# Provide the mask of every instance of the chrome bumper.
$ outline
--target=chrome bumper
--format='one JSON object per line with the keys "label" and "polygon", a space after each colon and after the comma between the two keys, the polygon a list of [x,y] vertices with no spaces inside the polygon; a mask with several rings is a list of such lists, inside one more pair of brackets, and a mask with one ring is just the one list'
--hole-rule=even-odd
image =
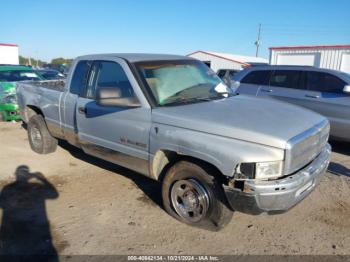
{"label": "chrome bumper", "polygon": [[229,203],[234,210],[252,214],[269,213],[280,213],[286,211],[298,203],[308,195],[315,187],[318,183],[322,175],[326,172],[331,156],[331,148],[329,144],[327,144],[319,155],[307,166],[294,174],[284,178],[272,181],[263,181],[251,180],[245,181],[244,190],[241,190],[224,186],[225,192]]}

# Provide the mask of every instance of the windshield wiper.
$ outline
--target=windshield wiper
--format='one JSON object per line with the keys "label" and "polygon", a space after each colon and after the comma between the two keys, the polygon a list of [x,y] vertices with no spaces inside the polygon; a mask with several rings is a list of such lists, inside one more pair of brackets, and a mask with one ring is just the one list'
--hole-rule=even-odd
{"label": "windshield wiper", "polygon": [[222,96],[212,96],[210,97],[197,97],[189,98],[179,97],[176,99],[175,99],[172,101],[162,104],[160,105],[163,106],[176,105],[192,103],[199,102],[205,102],[215,100],[213,99],[226,98]]}
{"label": "windshield wiper", "polygon": [[202,88],[202,87],[207,85],[207,83],[201,83],[194,85],[179,91],[172,95],[172,96],[176,96],[186,93],[191,92],[191,90],[195,89]]}

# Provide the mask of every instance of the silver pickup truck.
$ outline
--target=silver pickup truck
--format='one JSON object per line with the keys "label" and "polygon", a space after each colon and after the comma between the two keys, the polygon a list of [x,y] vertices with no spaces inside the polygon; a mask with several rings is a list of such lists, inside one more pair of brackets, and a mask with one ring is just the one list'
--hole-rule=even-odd
{"label": "silver pickup truck", "polygon": [[240,211],[252,214],[283,212],[294,206],[310,193],[325,172],[329,163],[331,151],[328,143],[329,129],[328,120],[316,113],[285,103],[242,95],[236,95],[202,62],[184,56],[140,54],[105,54],[78,57],[74,62],[65,84],[59,81],[19,83],[17,87],[17,95],[22,117],[27,124],[28,136],[31,147],[35,152],[43,154],[54,152],[57,145],[57,139],[63,139],[92,155],[131,169],[161,182],[163,203],[167,212],[179,220],[188,224],[211,229],[220,229],[230,221],[233,211]]}

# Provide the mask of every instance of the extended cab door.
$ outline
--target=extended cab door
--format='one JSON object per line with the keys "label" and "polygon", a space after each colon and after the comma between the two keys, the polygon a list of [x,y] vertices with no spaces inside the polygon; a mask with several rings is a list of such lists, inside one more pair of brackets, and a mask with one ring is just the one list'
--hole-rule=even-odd
{"label": "extended cab door", "polygon": [[79,146],[79,140],[77,139],[76,112],[76,108],[79,95],[83,94],[85,91],[85,89],[87,78],[91,64],[91,61],[85,60],[79,60],[72,65],[73,70],[72,75],[69,75],[68,78],[67,83],[70,83],[69,90],[66,91],[62,100],[60,104],[62,115],[62,121],[61,123],[64,137],[69,143],[74,145]]}
{"label": "extended cab door", "polygon": [[[134,170],[148,176],[149,145],[149,135],[151,123],[151,111],[150,107],[142,103],[140,97],[142,93],[129,67],[123,59],[116,59],[112,61],[93,61],[91,65],[86,85],[85,91],[79,95],[76,110],[76,116],[78,135],[81,141],[82,147],[85,152],[99,157]],[[140,103],[140,107],[102,106],[97,104],[95,100],[96,90],[103,87],[118,88],[121,90],[122,97],[129,98],[136,98]]]}
{"label": "extended cab door", "polygon": [[340,138],[350,140],[350,94],[342,92],[347,83],[338,77],[329,73],[313,71],[309,71],[306,73],[307,87],[307,92],[305,95],[306,102],[304,106],[325,116],[330,120],[331,126],[331,135]]}

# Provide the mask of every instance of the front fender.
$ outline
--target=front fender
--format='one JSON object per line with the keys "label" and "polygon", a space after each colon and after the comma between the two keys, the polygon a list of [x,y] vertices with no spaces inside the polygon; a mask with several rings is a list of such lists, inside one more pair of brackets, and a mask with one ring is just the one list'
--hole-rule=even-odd
{"label": "front fender", "polygon": [[180,155],[190,156],[202,160],[211,164],[218,168],[222,174],[229,177],[233,176],[237,164],[244,162],[253,162],[276,161],[284,159],[284,150],[259,144],[206,133],[188,129],[159,124],[153,124],[150,136],[151,172],[156,179],[159,174],[159,169],[158,165],[162,165],[162,161],[160,152],[165,151],[175,152]]}

